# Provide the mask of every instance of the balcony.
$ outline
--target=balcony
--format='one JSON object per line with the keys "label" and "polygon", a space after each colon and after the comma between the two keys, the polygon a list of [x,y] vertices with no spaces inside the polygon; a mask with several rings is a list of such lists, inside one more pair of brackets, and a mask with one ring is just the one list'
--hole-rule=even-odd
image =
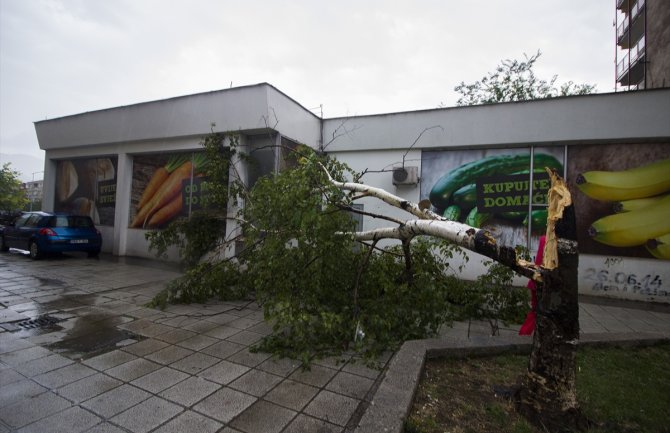
{"label": "balcony", "polygon": [[640,37],[644,35],[644,22],[643,15],[645,4],[645,0],[637,0],[630,10],[624,10],[625,15],[622,21],[617,25],[617,43],[621,48],[628,49],[632,45],[636,43]]}
{"label": "balcony", "polygon": [[644,80],[645,70],[645,56],[646,52],[645,39],[643,36],[634,47],[630,49],[628,53],[617,63],[616,72],[617,80],[621,86],[632,86],[637,85]]}

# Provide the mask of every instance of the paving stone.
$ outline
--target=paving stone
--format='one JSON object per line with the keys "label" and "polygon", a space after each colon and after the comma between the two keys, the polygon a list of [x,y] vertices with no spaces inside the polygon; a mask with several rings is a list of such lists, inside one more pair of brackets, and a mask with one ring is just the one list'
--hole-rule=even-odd
{"label": "paving stone", "polygon": [[342,371],[349,373],[351,373],[368,378],[369,379],[376,380],[381,373],[381,371],[366,366],[360,360],[356,361],[352,360],[342,367]]}
{"label": "paving stone", "polygon": [[102,420],[93,414],[79,407],[75,406],[19,429],[17,433],[42,433],[46,432],[53,433],[77,433],[82,432],[97,424]]}
{"label": "paving stone", "polygon": [[286,379],[282,382],[263,397],[264,399],[277,404],[300,412],[320,390],[315,387],[291,380]]}
{"label": "paving stone", "polygon": [[331,391],[342,394],[359,399],[363,399],[374,383],[374,381],[363,377],[342,371],[337,374],[328,384],[325,388]]}
{"label": "paving stone", "polygon": [[51,392],[46,392],[25,400],[23,400],[8,406],[0,408],[0,418],[4,423],[13,428],[19,428],[55,413],[63,410],[71,406],[70,402],[63,398]]}
{"label": "paving stone", "polygon": [[121,350],[115,350],[82,361],[83,364],[96,369],[102,371],[112,368],[138,358],[134,355]]}
{"label": "paving stone", "polygon": [[314,433],[340,433],[343,431],[343,427],[323,421],[300,413],[288,426],[283,433],[303,433],[307,432]]}
{"label": "paving stone", "polygon": [[11,383],[19,381],[26,379],[26,377],[20,374],[13,369],[7,366],[3,367],[0,363],[0,388]]}
{"label": "paving stone", "polygon": [[256,398],[247,394],[225,387],[224,387],[194,406],[193,409],[201,413],[224,423],[228,423],[235,417],[256,401]]}
{"label": "paving stone", "polygon": [[286,377],[298,368],[301,364],[300,362],[289,358],[281,358],[279,359],[269,358],[257,367],[259,369],[279,376]]}
{"label": "paving stone", "polygon": [[55,354],[26,362],[20,365],[15,366],[17,371],[25,376],[30,377],[36,376],[59,368],[73,363],[74,361],[60,355]]}
{"label": "paving stone", "polygon": [[122,430],[116,426],[106,422],[99,424],[92,428],[86,431],[86,433],[127,433],[126,431]]}
{"label": "paving stone", "polygon": [[179,346],[187,348],[191,350],[199,351],[220,341],[220,340],[215,338],[204,335],[195,335],[195,336],[188,338],[177,343]]}
{"label": "paving stone", "polygon": [[106,370],[105,373],[111,376],[124,381],[129,382],[153,371],[160,369],[161,365],[142,358],[138,358],[131,361]]}
{"label": "paving stone", "polygon": [[57,393],[67,399],[76,403],[84,401],[118,386],[122,385],[121,381],[112,378],[101,373],[98,373],[67,385],[57,390]]}
{"label": "paving stone", "polygon": [[[31,380],[27,380],[24,378],[23,380],[15,381],[5,385],[0,388],[0,407],[8,406],[33,397],[48,391],[46,387],[41,386]],[[5,374],[5,370],[2,370],[1,376]]]}
{"label": "paving stone", "polygon": [[245,348],[246,346],[224,340],[214,344],[202,350],[203,353],[217,357],[223,359],[227,358]]}
{"label": "paving stone", "polygon": [[45,373],[34,377],[33,380],[51,389],[59,388],[68,384],[97,373],[95,370],[79,363],[74,363],[62,368]]}
{"label": "paving stone", "polygon": [[159,394],[162,397],[186,407],[190,407],[221,388],[221,385],[216,384],[199,377],[192,376],[187,379],[167,389]]}
{"label": "paving stone", "polygon": [[279,433],[294,417],[298,413],[266,401],[259,400],[252,405],[231,422],[230,426],[246,432],[263,433]]}
{"label": "paving stone", "polygon": [[200,334],[205,333],[210,330],[220,325],[204,320],[198,320],[191,324],[181,327],[184,329],[190,330]]}
{"label": "paving stone", "polygon": [[249,348],[244,348],[246,349],[241,350],[227,358],[227,360],[250,367],[256,367],[271,356],[271,354],[262,352],[258,352],[254,353],[250,352]]}
{"label": "paving stone", "polygon": [[245,330],[260,323],[260,321],[259,320],[250,318],[247,316],[248,317],[238,318],[228,323],[228,325],[242,330]]}
{"label": "paving stone", "polygon": [[[5,354],[7,353],[30,348],[35,347],[34,345],[27,341],[23,339],[13,337],[9,332],[5,332],[1,334],[4,337],[0,339],[0,354]],[[4,361],[3,357],[0,357],[0,361]]]}
{"label": "paving stone", "polygon": [[124,384],[84,402],[81,405],[106,419],[121,412],[150,397],[149,393],[128,384]]}
{"label": "paving stone", "polygon": [[[0,355],[0,361],[12,366],[18,366],[30,361],[51,355],[52,353],[47,349],[30,344],[29,346],[24,348]],[[2,341],[2,345],[3,347],[6,341]]]}
{"label": "paving stone", "polygon": [[218,339],[226,339],[240,332],[240,329],[225,325],[221,325],[213,328],[203,334]]}
{"label": "paving stone", "polygon": [[143,357],[150,354],[162,349],[169,345],[163,341],[158,340],[149,338],[138,342],[134,344],[123,347],[122,351],[128,352],[137,356]]}
{"label": "paving stone", "polygon": [[189,375],[180,371],[168,367],[164,367],[160,369],[143,376],[131,382],[134,385],[155,394],[168,388],[182,381],[189,377]]}
{"label": "paving stone", "polygon": [[196,332],[180,329],[174,329],[168,332],[163,333],[157,336],[156,338],[171,344],[174,344],[192,337],[198,334],[194,333]]}
{"label": "paving stone", "polygon": [[192,350],[189,350],[182,347],[172,345],[152,353],[146,356],[145,358],[164,365],[170,364],[186,357],[194,353]]}
{"label": "paving stone", "polygon": [[206,369],[219,361],[219,359],[215,357],[197,352],[171,364],[171,367],[185,372],[189,374],[196,374]]}
{"label": "paving stone", "polygon": [[226,324],[233,321],[238,319],[239,317],[240,316],[233,315],[226,313],[222,313],[220,314],[204,318],[206,319],[204,320],[214,323],[222,325],[222,324]]}
{"label": "paving stone", "polygon": [[241,331],[227,338],[226,340],[241,344],[247,345],[248,346],[252,345],[258,341],[263,338],[263,335],[248,331]]}
{"label": "paving stone", "polygon": [[[148,337],[156,337],[160,335],[168,332],[174,330],[174,328],[169,326],[154,323],[148,326],[142,328],[134,332],[137,334]],[[132,312],[131,315],[136,313],[137,312]]]}
{"label": "paving stone", "polygon": [[341,426],[345,426],[358,406],[359,401],[352,398],[333,393],[329,391],[323,390],[312,400],[304,410],[304,413],[312,416]]}
{"label": "paving stone", "polygon": [[209,433],[213,433],[218,432],[223,425],[216,421],[201,415],[195,412],[189,410],[182,413],[169,422],[153,432],[154,433],[182,433],[186,432]]}
{"label": "paving stone", "polygon": [[226,361],[222,361],[198,373],[198,376],[200,376],[211,381],[224,385],[228,384],[250,370],[250,368],[242,365]]}
{"label": "paving stone", "polygon": [[247,393],[259,397],[263,396],[271,389],[281,382],[282,378],[278,376],[258,370],[253,369],[237,379],[229,385],[230,387]]}
{"label": "paving stone", "polygon": [[158,397],[154,396],[113,417],[110,421],[135,433],[144,433],[153,429],[182,412],[183,410],[180,406]]}
{"label": "paving stone", "polygon": [[294,380],[320,388],[326,385],[326,383],[338,372],[335,370],[317,365],[311,365],[309,370],[305,370],[299,369],[289,376],[289,378]]}

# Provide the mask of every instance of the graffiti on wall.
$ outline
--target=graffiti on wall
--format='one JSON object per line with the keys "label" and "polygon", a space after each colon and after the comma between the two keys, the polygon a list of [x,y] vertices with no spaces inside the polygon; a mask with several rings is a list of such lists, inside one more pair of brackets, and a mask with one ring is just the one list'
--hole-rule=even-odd
{"label": "graffiti on wall", "polygon": [[58,212],[65,212],[90,216],[96,224],[114,226],[114,220],[116,200],[117,170],[117,157],[106,157],[104,158],[93,158],[61,160],[57,162],[56,182],[55,186],[56,192],[55,197],[54,210]]}

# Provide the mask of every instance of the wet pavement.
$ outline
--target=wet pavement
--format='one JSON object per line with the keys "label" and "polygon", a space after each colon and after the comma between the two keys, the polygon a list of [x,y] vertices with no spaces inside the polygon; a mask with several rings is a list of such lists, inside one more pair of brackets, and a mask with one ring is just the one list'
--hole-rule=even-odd
{"label": "wet pavement", "polygon": [[[250,352],[249,347],[271,331],[255,301],[227,302],[170,306],[164,311],[144,307],[146,303],[179,273],[173,266],[150,260],[121,259],[103,255],[99,261],[75,254],[35,261],[14,251],[0,254],[0,432],[198,432],[253,433],[276,432],[353,432],[372,401],[383,374],[349,357],[314,362],[310,371],[303,371],[295,360],[269,358],[268,354]],[[647,332],[670,335],[670,312],[666,307],[650,311],[642,304],[581,303],[580,324],[583,333],[624,333]],[[441,333],[444,338],[484,336],[491,332],[485,323],[459,323]],[[501,339],[517,334],[515,329],[501,329]],[[379,361],[386,366],[390,355]]]}

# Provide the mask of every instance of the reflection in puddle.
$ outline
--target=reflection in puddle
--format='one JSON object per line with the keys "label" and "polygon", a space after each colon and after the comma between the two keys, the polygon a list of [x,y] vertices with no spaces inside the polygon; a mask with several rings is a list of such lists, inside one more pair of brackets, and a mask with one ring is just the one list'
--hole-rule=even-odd
{"label": "reflection in puddle", "polygon": [[118,329],[117,326],[128,321],[129,318],[101,314],[97,315],[92,314],[71,319],[64,326],[65,330],[62,340],[45,345],[49,349],[71,359],[83,359],[98,355],[115,349],[121,345],[144,339],[144,338],[126,330]]}

